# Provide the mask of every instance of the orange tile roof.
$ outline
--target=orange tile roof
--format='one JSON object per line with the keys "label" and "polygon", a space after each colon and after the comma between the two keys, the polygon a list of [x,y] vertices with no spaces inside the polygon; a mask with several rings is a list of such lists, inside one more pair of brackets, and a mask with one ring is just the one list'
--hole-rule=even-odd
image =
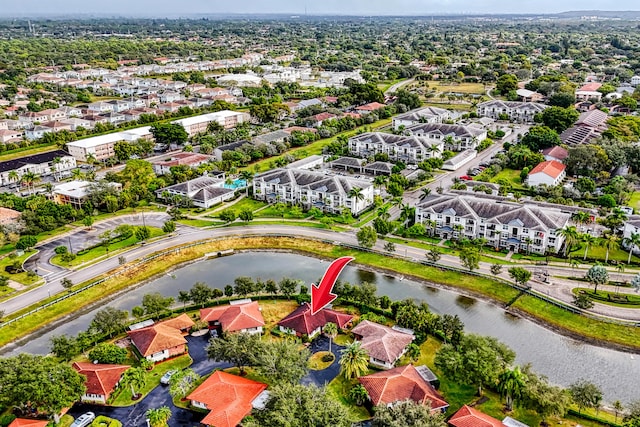
{"label": "orange tile roof", "polygon": [[404,350],[413,340],[415,336],[394,330],[386,326],[365,320],[352,329],[353,333],[362,337],[361,342],[362,347],[368,352],[369,356],[382,361],[393,363],[400,357]]}
{"label": "orange tile roof", "polygon": [[460,409],[450,418],[448,422],[451,426],[458,427],[505,427],[502,422],[479,411],[466,405]]}
{"label": "orange tile roof", "polygon": [[71,366],[79,373],[86,377],[85,384],[87,388],[86,393],[100,395],[107,397],[111,394],[120,380],[122,374],[130,367],[125,365],[101,364],[96,364],[85,362],[76,362]]}
{"label": "orange tile roof", "polygon": [[15,210],[3,207],[0,207],[0,224],[5,224],[12,223],[22,216],[20,212]]}
{"label": "orange tile roof", "polygon": [[578,91],[588,91],[593,92],[598,90],[602,85],[601,83],[595,82],[592,82],[588,83],[579,88]]}
{"label": "orange tile roof", "polygon": [[359,378],[360,383],[365,387],[374,405],[383,404],[392,404],[399,401],[412,400],[421,404],[429,404],[433,410],[449,407],[449,405],[437,391],[426,381],[422,377],[413,365],[407,365],[386,371],[379,372]]}
{"label": "orange tile roof", "polygon": [[194,327],[195,323],[185,312],[177,317],[160,322],[160,324],[164,325],[180,330],[184,330]]}
{"label": "orange tile roof", "polygon": [[299,333],[308,335],[318,328],[322,328],[329,322],[335,323],[340,328],[344,328],[353,318],[353,316],[328,309],[323,309],[314,315],[311,314],[311,308],[308,303],[304,303],[278,323],[278,326],[282,326],[293,330]]}
{"label": "orange tile roof", "polygon": [[210,411],[201,422],[206,425],[216,427],[236,427],[246,415],[250,414],[252,407],[252,402],[267,388],[266,384],[229,374],[222,371],[216,371],[186,398],[187,399],[205,404]]}
{"label": "orange tile roof", "polygon": [[262,314],[259,307],[258,303],[254,301],[246,304],[231,305],[216,307],[201,309],[200,312],[201,320],[209,322],[219,321],[222,327],[222,332],[234,332],[247,329],[264,326],[265,324]]}
{"label": "orange tile roof", "polygon": [[144,357],[188,343],[178,329],[160,323],[145,328],[127,332],[132,341],[136,347]]}
{"label": "orange tile roof", "polygon": [[21,418],[17,418],[11,423],[10,423],[8,427],[46,427],[48,423],[49,422],[45,420],[25,419]]}
{"label": "orange tile roof", "polygon": [[551,161],[540,162],[535,168],[529,172],[529,176],[538,173],[543,173],[555,179],[563,172],[565,171],[565,165],[555,160],[549,160]]}
{"label": "orange tile roof", "polygon": [[376,102],[373,102],[357,107],[356,110],[370,111],[374,111],[384,107],[387,105]]}

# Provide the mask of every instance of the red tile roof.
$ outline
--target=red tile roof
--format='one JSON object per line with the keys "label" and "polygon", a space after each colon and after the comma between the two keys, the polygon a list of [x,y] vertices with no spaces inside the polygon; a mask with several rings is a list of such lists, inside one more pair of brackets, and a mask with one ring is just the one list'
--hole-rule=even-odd
{"label": "red tile roof", "polygon": [[144,328],[127,332],[132,341],[136,347],[141,353],[145,357],[159,352],[186,344],[187,342],[178,329],[160,323]]}
{"label": "red tile roof", "polygon": [[369,356],[382,361],[390,363],[394,363],[403,353],[405,349],[413,340],[415,336],[394,330],[386,326],[366,320],[364,320],[351,330],[354,334],[362,337],[361,342],[362,347],[368,352]]}
{"label": "red tile roof", "polygon": [[17,418],[11,423],[10,423],[8,427],[45,427],[48,425],[48,421],[44,420],[26,419],[21,418]]}
{"label": "red tile roof", "polygon": [[85,384],[87,388],[86,393],[100,395],[107,397],[111,394],[120,380],[122,374],[130,367],[125,365],[101,364],[96,364],[84,362],[76,362],[71,366],[79,373],[86,377]]}
{"label": "red tile roof", "polygon": [[353,316],[328,309],[323,309],[314,315],[311,314],[311,308],[308,303],[304,303],[278,323],[279,326],[291,329],[301,334],[309,335],[318,328],[322,328],[329,322],[335,323],[340,328],[344,328],[353,318]]}
{"label": "red tile roof", "polygon": [[223,332],[232,332],[264,326],[265,323],[257,301],[244,304],[232,305],[200,309],[201,320],[209,322],[220,322]]}
{"label": "red tile roof", "polygon": [[169,326],[176,329],[183,331],[188,329],[194,326],[195,323],[185,312],[177,317],[159,322],[163,325]]}
{"label": "red tile roof", "polygon": [[409,365],[385,371],[379,372],[359,378],[360,383],[365,387],[374,405],[383,404],[392,404],[399,401],[411,400],[421,404],[429,404],[433,410],[440,409],[448,407],[448,404],[438,392],[425,380],[421,376],[413,365]]}
{"label": "red tile roof", "polygon": [[590,82],[592,83],[588,83],[579,88],[578,91],[591,91],[589,92],[597,91],[602,85],[601,83],[595,82]]}
{"label": "red tile roof", "polygon": [[198,388],[188,395],[187,399],[205,404],[210,411],[201,422],[206,425],[217,427],[236,427],[246,415],[250,414],[252,407],[252,402],[267,388],[266,384],[229,374],[222,371],[216,371],[203,382]]}
{"label": "red tile roof", "polygon": [[535,168],[529,172],[529,176],[539,173],[543,173],[555,179],[563,172],[565,171],[565,165],[555,160],[549,160],[551,161],[540,162]]}
{"label": "red tile roof", "polygon": [[558,146],[555,146],[542,150],[542,154],[546,156],[551,156],[561,161],[567,158],[568,156],[568,150],[562,147]]}
{"label": "red tile roof", "polygon": [[312,119],[318,122],[336,118],[338,117],[334,114],[326,112],[321,112],[323,113],[320,113],[310,117]]}
{"label": "red tile roof", "polygon": [[387,105],[376,102],[372,102],[372,103],[367,104],[357,107],[356,110],[367,111],[374,111],[384,107]]}
{"label": "red tile roof", "polygon": [[466,405],[460,409],[450,418],[448,422],[451,426],[458,427],[505,427],[502,422],[479,411]]}

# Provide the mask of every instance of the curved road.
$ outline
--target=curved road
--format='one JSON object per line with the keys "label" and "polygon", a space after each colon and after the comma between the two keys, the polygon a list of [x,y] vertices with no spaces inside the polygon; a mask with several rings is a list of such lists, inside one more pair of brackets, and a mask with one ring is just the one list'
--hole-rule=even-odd
{"label": "curved road", "polygon": [[[327,240],[340,244],[357,245],[355,231],[343,232],[284,225],[255,225],[204,230],[180,225],[175,234],[143,245],[138,245],[119,255],[123,255],[130,261],[144,257],[156,252],[204,239],[238,236],[257,235],[282,235]],[[84,282],[118,267],[118,256],[114,256],[77,271],[64,271],[50,274],[45,285],[35,288],[7,301],[0,303],[0,310],[4,310],[7,314],[14,312],[40,301],[51,295],[64,291],[60,283],[62,278],[67,277],[75,283]],[[552,277],[551,283],[529,282],[534,290],[561,301],[572,302],[571,290],[579,285],[569,280]],[[614,307],[597,303],[592,311],[601,315],[625,320],[640,321],[640,310]],[[425,250],[405,245],[397,244],[395,253],[414,260],[425,260]],[[551,266],[546,267],[550,275],[567,276],[576,276],[576,270],[569,267]],[[439,264],[460,268],[459,257],[443,254]],[[69,237],[63,236],[48,242],[46,247],[55,247],[65,243]],[[479,272],[490,275],[491,263],[481,262]],[[385,241],[378,240],[374,248],[382,252]],[[499,277],[509,280],[506,266]],[[533,265],[521,265],[531,270],[539,268]],[[135,219],[128,217],[126,223],[133,223]],[[157,221],[162,220],[164,214],[158,214]],[[580,275],[585,273],[580,269]],[[105,221],[119,221],[119,219]]]}

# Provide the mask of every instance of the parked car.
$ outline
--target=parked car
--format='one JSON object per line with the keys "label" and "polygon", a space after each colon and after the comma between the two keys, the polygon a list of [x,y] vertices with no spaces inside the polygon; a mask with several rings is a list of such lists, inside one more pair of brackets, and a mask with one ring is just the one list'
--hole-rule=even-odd
{"label": "parked car", "polygon": [[172,376],[178,371],[176,370],[169,370],[161,377],[160,382],[163,385],[168,385]]}
{"label": "parked car", "polygon": [[458,178],[461,180],[468,181],[473,179],[469,176],[467,175],[463,175]]}
{"label": "parked car", "polygon": [[95,418],[95,414],[92,412],[88,412],[83,414],[74,420],[70,427],[85,427],[91,424]]}

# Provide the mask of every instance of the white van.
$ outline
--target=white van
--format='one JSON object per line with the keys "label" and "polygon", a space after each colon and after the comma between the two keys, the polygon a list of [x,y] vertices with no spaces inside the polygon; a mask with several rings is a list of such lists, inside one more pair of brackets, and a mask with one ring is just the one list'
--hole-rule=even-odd
{"label": "white van", "polygon": [[95,418],[95,414],[92,412],[88,412],[80,416],[72,423],[70,427],[85,427],[92,423],[92,422]]}

